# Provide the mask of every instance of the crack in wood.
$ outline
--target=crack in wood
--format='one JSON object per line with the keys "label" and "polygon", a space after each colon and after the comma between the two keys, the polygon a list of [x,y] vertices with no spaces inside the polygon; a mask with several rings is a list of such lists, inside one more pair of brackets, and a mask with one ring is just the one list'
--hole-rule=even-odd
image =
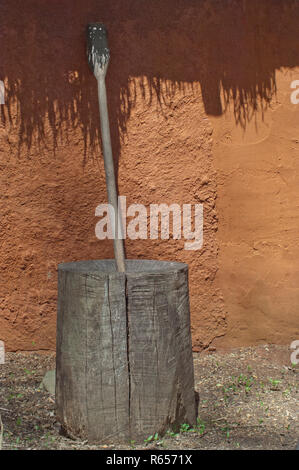
{"label": "crack in wood", "polygon": [[109,314],[110,321],[111,339],[112,360],[113,373],[114,387],[114,404],[115,416],[117,432],[119,429],[118,417],[117,406],[117,397],[116,376],[115,364],[114,355],[114,336],[113,332],[112,319],[110,303],[110,279],[108,275],[107,280],[107,298]]}
{"label": "crack in wood", "polygon": [[128,286],[128,282],[126,274],[125,276],[125,289],[126,321],[126,327],[127,349],[127,357],[128,379],[128,411],[129,431],[129,435],[131,435],[131,379],[130,358],[130,328],[129,315]]}

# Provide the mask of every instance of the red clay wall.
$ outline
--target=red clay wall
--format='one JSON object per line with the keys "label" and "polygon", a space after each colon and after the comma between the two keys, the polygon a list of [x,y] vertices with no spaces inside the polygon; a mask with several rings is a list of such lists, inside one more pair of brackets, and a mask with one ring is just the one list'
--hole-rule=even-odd
{"label": "red clay wall", "polygon": [[68,0],[2,0],[0,8],[0,78],[6,84],[6,105],[1,105],[0,139],[1,230],[0,235],[0,336],[9,350],[46,350],[55,348],[57,264],[64,261],[113,257],[111,240],[99,241],[95,235],[95,207],[106,200],[103,163],[99,143],[96,81],[88,69],[85,52],[85,25],[91,21],[103,21],[107,26],[112,57],[107,78],[114,154],[118,164],[120,195],[127,195],[127,203],[204,203],[204,245],[200,251],[184,251],[184,240],[139,240],[126,242],[127,257],[184,261],[189,264],[193,345],[195,350],[209,347],[230,347],[268,342],[289,343],[298,337],[299,271],[298,265],[299,167],[299,106],[290,102],[290,83],[299,77],[298,5],[297,1],[219,0],[126,0],[87,0],[80,2]]}

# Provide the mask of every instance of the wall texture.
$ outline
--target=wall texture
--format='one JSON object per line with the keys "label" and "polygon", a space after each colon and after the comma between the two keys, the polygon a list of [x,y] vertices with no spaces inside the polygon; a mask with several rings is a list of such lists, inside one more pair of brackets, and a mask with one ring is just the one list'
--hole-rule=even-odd
{"label": "wall texture", "polygon": [[0,336],[9,350],[46,350],[55,348],[57,264],[64,261],[113,257],[112,241],[98,241],[95,235],[95,207],[107,200],[100,143],[96,82],[86,64],[84,27],[90,21],[102,21],[107,25],[112,56],[107,78],[113,147],[118,173],[119,193],[127,196],[127,203],[204,203],[204,245],[200,251],[184,251],[184,240],[138,240],[126,242],[127,257],[182,261],[189,264],[193,346],[195,350],[217,347],[225,348],[269,342],[288,343],[298,338],[299,270],[298,265],[299,191],[299,105],[290,103],[291,81],[299,78],[299,44],[297,22],[299,7],[298,1],[218,0],[87,0],[83,2],[70,0],[2,0],[0,7],[0,80],[5,81],[6,103],[0,106],[0,183],[1,187],[0,272]]}

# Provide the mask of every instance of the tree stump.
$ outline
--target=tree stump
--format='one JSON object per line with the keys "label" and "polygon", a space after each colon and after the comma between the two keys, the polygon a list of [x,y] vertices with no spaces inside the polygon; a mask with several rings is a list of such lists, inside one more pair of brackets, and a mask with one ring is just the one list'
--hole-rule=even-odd
{"label": "tree stump", "polygon": [[57,417],[66,433],[93,442],[101,442],[113,439],[119,442],[140,441],[156,433],[163,435],[167,429],[177,430],[182,423],[194,425],[196,421],[196,411],[190,325],[188,282],[188,266],[182,263],[144,260],[126,260],[126,273],[117,272],[114,260],[93,260],[60,264],[58,268],[57,356],[56,363],[56,403]]}

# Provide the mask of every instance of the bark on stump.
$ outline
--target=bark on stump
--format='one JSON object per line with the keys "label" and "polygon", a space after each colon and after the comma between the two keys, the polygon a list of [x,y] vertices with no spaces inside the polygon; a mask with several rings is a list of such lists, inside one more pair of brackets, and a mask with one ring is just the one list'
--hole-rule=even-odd
{"label": "bark on stump", "polygon": [[183,423],[194,425],[196,421],[193,364],[191,342],[188,286],[188,266],[182,263],[144,260],[126,260],[126,273],[117,273],[114,260],[93,260],[60,264],[58,268],[58,301],[56,379],[56,403],[57,417],[66,433],[94,442],[101,442],[113,439],[120,442],[140,441],[155,433],[162,435],[168,429],[177,429]]}

